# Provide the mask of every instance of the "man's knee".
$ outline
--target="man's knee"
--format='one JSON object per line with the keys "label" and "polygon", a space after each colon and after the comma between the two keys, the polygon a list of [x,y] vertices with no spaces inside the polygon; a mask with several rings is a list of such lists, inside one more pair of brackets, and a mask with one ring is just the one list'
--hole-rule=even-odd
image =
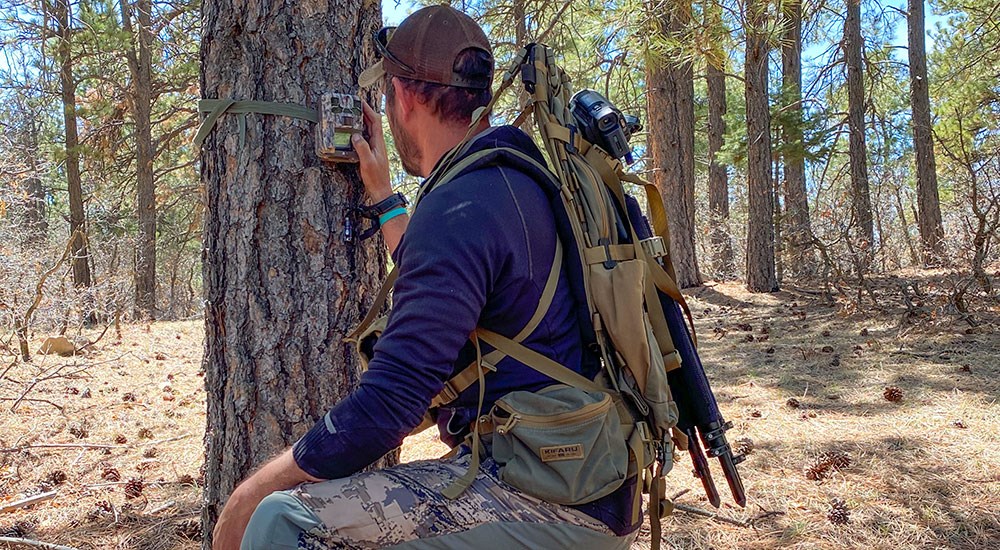
{"label": "man's knee", "polygon": [[287,492],[275,492],[263,499],[252,515],[241,544],[240,550],[278,549],[282,550],[298,548],[299,535],[320,525],[320,520],[297,499]]}

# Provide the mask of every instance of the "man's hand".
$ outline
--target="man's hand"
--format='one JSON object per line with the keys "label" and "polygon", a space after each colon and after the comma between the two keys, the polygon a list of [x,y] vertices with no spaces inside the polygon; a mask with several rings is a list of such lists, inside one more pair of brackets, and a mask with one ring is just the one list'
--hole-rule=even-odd
{"label": "man's hand", "polygon": [[370,137],[367,142],[361,134],[352,134],[352,143],[359,158],[361,176],[367,193],[371,198],[373,203],[378,202],[388,197],[393,193],[389,176],[389,167],[382,123],[382,116],[374,111],[366,101],[362,101],[364,121]]}
{"label": "man's hand", "polygon": [[304,482],[317,482],[322,480],[309,475],[298,467],[289,448],[241,483],[234,491],[225,505],[213,531],[213,550],[238,550],[251,516],[260,502],[272,492],[289,489]]}

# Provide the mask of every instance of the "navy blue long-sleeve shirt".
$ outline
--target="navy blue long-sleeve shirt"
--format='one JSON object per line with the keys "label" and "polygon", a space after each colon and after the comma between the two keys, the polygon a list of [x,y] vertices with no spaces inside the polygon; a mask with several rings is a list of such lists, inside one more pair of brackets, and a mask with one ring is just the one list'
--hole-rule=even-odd
{"label": "navy blue long-sleeve shirt", "polygon": [[[467,339],[478,325],[510,337],[518,333],[534,314],[552,266],[557,232],[550,200],[543,187],[524,170],[502,163],[471,170],[430,191],[415,210],[394,257],[399,271],[387,326],[376,343],[372,359],[356,390],[327,413],[294,447],[294,459],[303,470],[317,477],[331,479],[352,475],[396,447],[419,424],[430,403],[451,376],[470,364],[476,353]],[[552,305],[537,328],[522,344],[579,372],[582,344],[569,283],[563,269]],[[534,391],[554,383],[551,379],[508,357],[487,378],[483,413],[489,411],[496,399],[514,390]],[[478,384],[472,386],[438,412],[439,427],[445,443],[457,444],[477,416]],[[476,137],[470,152],[503,146],[526,152],[544,165],[543,157],[528,136],[514,127],[497,127]],[[592,504],[580,508],[609,524],[616,531],[631,530],[621,494],[594,511]]]}

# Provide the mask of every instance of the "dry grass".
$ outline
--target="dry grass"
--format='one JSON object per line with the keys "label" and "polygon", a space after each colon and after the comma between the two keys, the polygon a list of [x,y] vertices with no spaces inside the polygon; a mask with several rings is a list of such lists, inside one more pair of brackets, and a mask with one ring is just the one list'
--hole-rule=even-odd
{"label": "dry grass", "polygon": [[[203,460],[202,441],[205,419],[205,400],[200,369],[203,329],[199,322],[125,326],[120,342],[111,330],[87,355],[68,358],[35,354],[32,364],[17,364],[0,383],[0,397],[19,397],[30,379],[53,374],[62,365],[61,375],[80,370],[77,374],[57,377],[38,383],[26,397],[50,401],[23,401],[11,412],[12,401],[0,401],[0,482],[0,500],[11,501],[38,491],[58,490],[57,498],[31,508],[0,515],[0,533],[19,523],[29,525],[27,537],[88,549],[128,548],[158,550],[198,548],[187,534],[200,506],[199,470]],[[125,496],[124,483],[134,478],[143,480],[143,495],[130,499]],[[10,449],[51,444],[115,445],[111,448],[28,448],[17,452]],[[65,474],[65,482],[54,484],[60,473]],[[12,358],[3,356],[5,366]]]}
{"label": "dry grass", "polygon": [[[665,522],[665,545],[675,548],[988,548],[1000,546],[1000,404],[1000,342],[993,317],[966,334],[967,324],[934,315],[902,323],[898,308],[877,316],[845,315],[843,306],[828,306],[812,293],[747,294],[738,286],[725,284],[694,290],[690,300],[698,320],[702,353],[726,417],[736,424],[728,438],[750,437],[755,449],[740,468],[750,497],[746,511],[727,503],[724,481],[715,473],[724,497],[723,514],[742,521],[776,511],[751,527],[736,527],[680,511]],[[61,405],[63,412],[42,401],[26,401],[10,412],[11,401],[0,401],[0,448],[52,443],[112,444],[122,434],[128,442],[113,449],[34,449],[0,454],[0,500],[9,501],[42,488],[57,470],[67,474],[56,498],[28,509],[0,515],[0,533],[17,522],[33,523],[29,537],[89,549],[195,549],[199,545],[185,534],[197,519],[205,401],[199,369],[203,331],[199,321],[126,327],[120,343],[109,333],[88,357],[64,358],[36,355],[34,365],[17,365],[0,384],[0,397],[18,397],[29,380],[59,364],[89,367],[71,378],[56,378],[39,383],[27,397]],[[671,493],[691,489],[678,502],[709,510],[685,457],[670,475]],[[851,465],[811,482],[804,471],[814,457],[827,450],[849,453]],[[404,444],[403,460],[439,456],[445,448],[428,431]],[[126,499],[123,485],[109,485],[101,476],[106,467],[119,470],[122,481],[142,477],[146,485],[140,499]],[[826,518],[830,502],[841,497],[851,512],[849,524],[836,526]],[[893,404],[882,397],[886,386],[899,386],[904,399]],[[91,388],[90,399],[73,392]],[[142,429],[150,430],[152,439],[139,438]],[[187,434],[191,437],[160,443],[155,442]],[[786,404],[790,397],[799,400],[798,409]],[[122,400],[125,393],[135,394],[135,402]]]}

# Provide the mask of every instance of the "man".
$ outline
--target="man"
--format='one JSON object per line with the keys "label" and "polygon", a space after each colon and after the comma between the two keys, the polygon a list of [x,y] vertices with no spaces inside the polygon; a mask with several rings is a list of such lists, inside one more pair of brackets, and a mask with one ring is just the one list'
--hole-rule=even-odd
{"label": "man", "polygon": [[[362,177],[373,204],[382,205],[382,233],[400,273],[394,287],[392,312],[357,390],[333,408],[301,440],[242,483],[228,501],[214,532],[215,550],[279,548],[563,548],[627,548],[638,528],[631,507],[635,478],[610,495],[576,508],[543,502],[497,480],[497,464],[486,454],[472,485],[453,501],[440,493],[468,470],[471,455],[407,464],[360,475],[359,471],[395,447],[415,428],[446,381],[476,358],[468,337],[478,325],[509,336],[522,331],[534,315],[556,258],[556,226],[549,198],[532,169],[503,161],[472,169],[428,192],[409,220],[392,196],[381,118],[365,104],[369,141],[354,135]],[[396,29],[384,29],[375,36],[381,61],[361,75],[362,86],[383,82],[389,126],[404,167],[411,174],[430,177],[443,156],[466,139],[474,111],[490,102],[494,64],[488,38],[471,18],[447,6],[431,6],[412,14]],[[483,411],[477,411],[479,389],[476,383],[434,412],[443,441],[459,446],[480,414],[486,414],[496,399],[514,390],[538,391],[555,381],[507,357],[487,379]],[[551,306],[522,344],[588,376],[571,291],[562,269]],[[517,149],[544,164],[543,157],[527,135],[512,127],[491,128],[485,116],[474,130],[467,154],[502,146]]]}

